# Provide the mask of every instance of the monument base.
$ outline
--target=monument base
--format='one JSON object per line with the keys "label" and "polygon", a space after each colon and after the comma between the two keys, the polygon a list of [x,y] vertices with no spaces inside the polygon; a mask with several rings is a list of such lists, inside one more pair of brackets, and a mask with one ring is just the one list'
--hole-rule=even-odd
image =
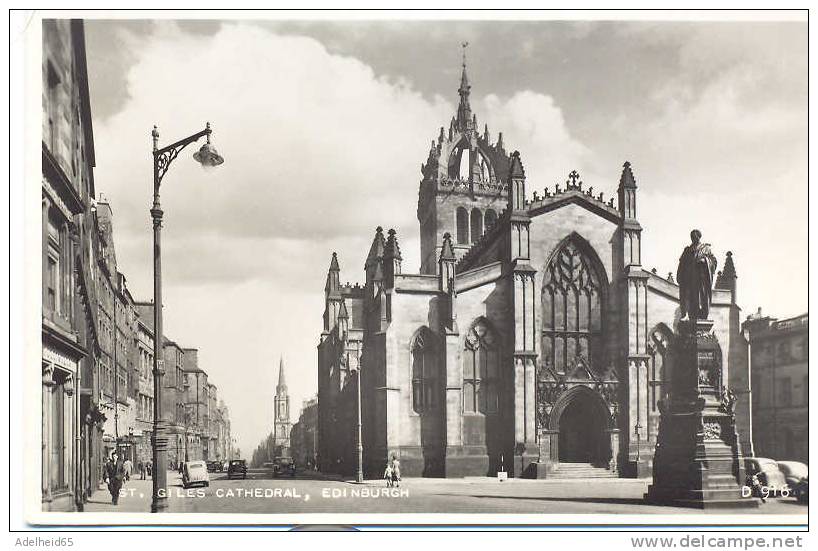
{"label": "monument base", "polygon": [[672,374],[670,400],[660,402],[660,422],[653,464],[653,482],[644,497],[648,503],[704,509],[742,508],[758,507],[756,499],[742,497],[742,487],[745,483],[744,465],[733,413],[734,399],[723,384],[721,350],[715,336],[711,331],[713,322],[708,320],[679,321],[679,333],[674,344],[674,370]]}

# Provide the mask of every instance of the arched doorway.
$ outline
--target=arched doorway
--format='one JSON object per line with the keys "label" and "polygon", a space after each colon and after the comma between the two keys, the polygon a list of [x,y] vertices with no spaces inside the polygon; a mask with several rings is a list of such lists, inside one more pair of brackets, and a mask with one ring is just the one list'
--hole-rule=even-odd
{"label": "arched doorway", "polygon": [[607,407],[599,394],[587,386],[576,386],[565,393],[554,410],[558,440],[557,458],[560,463],[588,463],[600,467],[608,467],[612,455],[611,444],[611,418]]}

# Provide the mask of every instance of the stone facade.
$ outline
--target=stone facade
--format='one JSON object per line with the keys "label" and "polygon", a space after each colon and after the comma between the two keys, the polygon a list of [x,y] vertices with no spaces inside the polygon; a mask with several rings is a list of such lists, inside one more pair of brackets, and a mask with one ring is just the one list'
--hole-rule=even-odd
{"label": "stone facade", "polygon": [[104,418],[98,407],[99,395],[94,357],[97,344],[93,255],[93,231],[90,210],[94,195],[93,169],[95,162],[87,75],[83,22],[74,20],[44,20],[42,28],[42,283],[42,454],[41,458],[42,510],[72,510],[82,507],[86,497],[94,490],[100,470],[101,424]]}
{"label": "stone facade", "polygon": [[747,318],[743,326],[749,336],[753,395],[752,409],[755,456],[808,463],[808,313],[781,321],[763,315],[759,309],[758,313]]}
{"label": "stone facade", "polygon": [[317,396],[303,402],[298,420],[293,424],[291,432],[291,451],[293,459],[299,467],[308,470],[313,469],[316,463],[317,457],[318,427],[318,401]]}
{"label": "stone facade", "polygon": [[[137,461],[144,463],[152,461],[151,435],[153,431],[154,411],[154,392],[153,367],[154,355],[153,330],[140,316],[137,320],[137,335],[135,351],[137,357],[136,361],[137,371],[137,391],[134,434]],[[149,316],[152,316],[152,305],[150,305]]]}
{"label": "stone facade", "polygon": [[[582,463],[617,476],[649,475],[658,426],[658,401],[663,395],[673,362],[667,346],[680,318],[677,284],[644,268],[641,253],[642,230],[637,217],[638,190],[631,165],[625,162],[614,197],[607,199],[572,170],[564,185],[532,194],[519,152],[507,154],[501,135],[492,142],[487,126],[481,131],[469,104],[470,87],[464,64],[459,91],[460,103],[447,131],[442,127],[421,170],[418,210],[422,263],[418,274],[404,273],[396,231],[377,228],[365,265],[364,283],[340,285],[340,262],[334,252],[326,278],[324,324],[318,351],[319,413],[319,462],[323,471],[355,472],[356,383],[360,374],[365,472],[378,477],[390,456],[399,456],[404,476],[492,475],[501,468],[514,476],[559,477],[561,463]],[[725,375],[738,396],[748,393],[746,342],[740,332],[735,273],[731,257],[713,293],[713,329],[726,355]]]}

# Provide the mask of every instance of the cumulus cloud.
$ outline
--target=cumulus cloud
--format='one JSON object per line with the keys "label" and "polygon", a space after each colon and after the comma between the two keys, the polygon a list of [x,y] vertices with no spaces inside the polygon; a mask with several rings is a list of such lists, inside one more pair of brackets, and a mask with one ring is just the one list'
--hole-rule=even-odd
{"label": "cumulus cloud", "polygon": [[[295,412],[299,401],[315,392],[316,340],[321,329],[322,289],[331,251],[338,250],[345,280],[357,281],[376,225],[398,229],[406,271],[415,271],[420,263],[416,211],[420,166],[428,154],[429,142],[456,111],[453,81],[451,97],[421,95],[406,79],[381,77],[357,58],[330,53],[317,39],[281,34],[252,24],[228,23],[210,36],[184,33],[172,22],[157,23],[149,39],[121,36],[135,58],[127,74],[127,99],[121,111],[96,123],[97,187],[112,202],[118,260],[137,298],[151,295],[150,199],[152,182],[150,129],[158,123],[161,146],[200,130],[208,120],[213,124],[213,142],[226,160],[222,166],[205,172],[190,157],[199,144],[184,149],[163,180],[161,198],[164,211],[163,266],[168,334],[188,346],[199,346],[201,362],[233,409],[235,426],[244,448],[253,446],[269,428],[265,406],[270,400],[279,353],[286,357]],[[507,148],[522,150],[529,177],[564,179],[565,168],[588,157],[588,150],[570,135],[558,106],[546,95],[522,90],[510,97],[473,97],[473,108],[496,136],[502,130]]]}

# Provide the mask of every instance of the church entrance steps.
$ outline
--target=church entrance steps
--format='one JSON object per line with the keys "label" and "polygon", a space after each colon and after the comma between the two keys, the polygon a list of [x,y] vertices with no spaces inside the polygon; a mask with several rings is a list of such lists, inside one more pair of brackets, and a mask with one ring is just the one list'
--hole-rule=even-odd
{"label": "church entrance steps", "polygon": [[590,463],[568,463],[562,462],[555,466],[554,470],[551,474],[551,478],[562,479],[608,478],[617,478],[617,474],[603,467],[597,467]]}

